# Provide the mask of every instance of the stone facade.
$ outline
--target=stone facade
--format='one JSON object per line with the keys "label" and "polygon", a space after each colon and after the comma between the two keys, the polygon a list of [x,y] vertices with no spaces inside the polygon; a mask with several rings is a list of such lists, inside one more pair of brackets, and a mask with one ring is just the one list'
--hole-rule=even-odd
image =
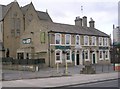
{"label": "stone facade", "polygon": [[110,63],[110,52],[109,54],[110,48],[110,36],[96,29],[94,24],[95,22],[92,18],[89,22],[90,26],[88,28],[87,23],[87,18],[85,15],[83,18],[77,17],[75,20],[75,25],[64,24],[58,23],[53,22],[48,13],[46,12],[36,11],[32,3],[29,4],[23,7],[19,7],[18,3],[17,2],[13,2],[8,5],[4,7],[7,7],[6,12],[6,13],[3,17],[2,24],[3,22],[3,28],[4,32],[3,37],[4,46],[7,51],[8,49],[10,54],[9,56],[14,58],[21,59],[35,59],[44,58],[46,66],[48,66],[55,67],[58,62],[60,66],[64,66],[64,65],[68,64],[68,66],[79,65],[83,65],[88,63],[91,64]]}

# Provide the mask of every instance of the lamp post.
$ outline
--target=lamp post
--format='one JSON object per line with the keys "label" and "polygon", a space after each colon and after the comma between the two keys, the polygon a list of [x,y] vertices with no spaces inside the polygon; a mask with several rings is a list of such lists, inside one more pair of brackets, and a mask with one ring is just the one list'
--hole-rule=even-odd
{"label": "lamp post", "polygon": [[65,55],[65,74],[68,75],[68,70],[67,57],[67,51],[65,49],[63,52]]}
{"label": "lamp post", "polygon": [[[103,52],[104,55],[103,56],[105,61],[105,51],[104,49]],[[103,61],[102,63],[102,73],[103,71]]]}
{"label": "lamp post", "polygon": [[82,54],[83,64],[84,66],[84,51],[83,49]]}

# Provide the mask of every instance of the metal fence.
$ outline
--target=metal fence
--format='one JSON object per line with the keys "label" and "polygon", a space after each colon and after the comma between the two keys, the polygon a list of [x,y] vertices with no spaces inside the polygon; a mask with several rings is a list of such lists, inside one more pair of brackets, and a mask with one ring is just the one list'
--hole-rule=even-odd
{"label": "metal fence", "polygon": [[2,58],[2,64],[6,64],[19,65],[34,65],[45,64],[45,59],[44,58],[38,59],[15,59],[8,57],[10,58]]}

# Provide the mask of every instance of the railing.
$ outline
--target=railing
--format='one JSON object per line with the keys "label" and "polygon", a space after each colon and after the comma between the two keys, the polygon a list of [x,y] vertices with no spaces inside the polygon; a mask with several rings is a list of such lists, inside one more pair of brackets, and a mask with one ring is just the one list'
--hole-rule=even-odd
{"label": "railing", "polygon": [[36,59],[15,59],[8,57],[10,58],[2,58],[2,64],[6,64],[19,65],[34,65],[45,64],[45,59],[44,58]]}

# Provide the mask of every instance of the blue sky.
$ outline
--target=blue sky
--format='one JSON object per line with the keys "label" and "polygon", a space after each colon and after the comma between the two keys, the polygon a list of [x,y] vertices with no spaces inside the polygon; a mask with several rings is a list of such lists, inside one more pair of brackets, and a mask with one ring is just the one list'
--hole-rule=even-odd
{"label": "blue sky", "polygon": [[[118,25],[118,1],[120,0],[99,0],[101,1],[95,0],[64,0],[17,0],[20,6],[23,6],[30,3],[32,1],[34,5],[36,10],[45,11],[46,11],[47,8],[49,14],[53,20],[53,21],[58,23],[73,24],[74,26],[74,21],[76,16],[81,16],[79,17],[87,16],[89,22],[90,18],[92,17],[95,22],[95,28],[96,28],[108,34],[112,34],[113,28],[113,24]],[[5,5],[15,0],[0,0],[0,4],[4,4]],[[83,6],[83,11],[81,11],[81,6]],[[88,24],[89,27],[89,23]]]}

